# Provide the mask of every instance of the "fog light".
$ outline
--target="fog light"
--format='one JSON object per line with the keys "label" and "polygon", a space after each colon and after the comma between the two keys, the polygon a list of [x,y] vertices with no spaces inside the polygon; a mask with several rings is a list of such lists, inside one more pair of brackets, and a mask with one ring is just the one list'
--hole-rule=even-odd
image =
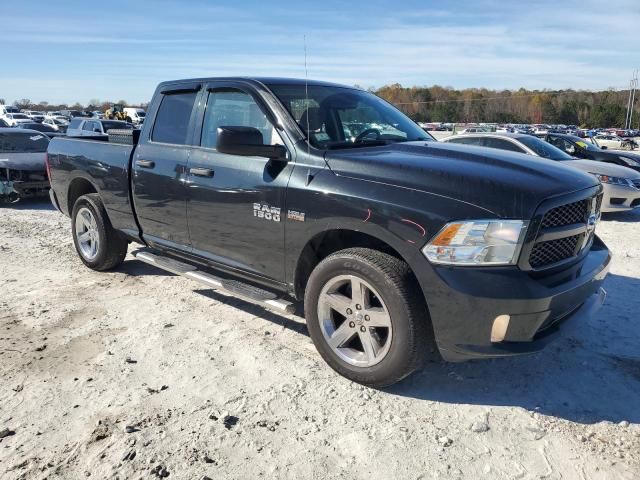
{"label": "fog light", "polygon": [[492,326],[491,335],[491,342],[500,342],[504,340],[509,324],[510,319],[510,315],[500,315],[495,318]]}

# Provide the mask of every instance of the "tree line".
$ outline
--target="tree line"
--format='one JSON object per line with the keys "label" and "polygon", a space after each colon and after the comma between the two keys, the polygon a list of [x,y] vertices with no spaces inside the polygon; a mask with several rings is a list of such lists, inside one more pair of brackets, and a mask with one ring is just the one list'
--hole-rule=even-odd
{"label": "tree line", "polygon": [[[120,100],[115,102],[109,101],[104,101],[97,99],[92,99],[85,105],[78,102],[71,104],[62,103],[58,104],[45,101],[35,102],[27,98],[23,98],[13,102],[13,106],[23,110],[48,111],[73,110],[85,111],[93,111],[98,110],[103,112],[110,108],[114,104],[121,104],[125,107],[147,108],[148,103],[136,104],[130,104],[124,100]],[[6,104],[5,99],[0,98],[0,104]]]}
{"label": "tree line", "polygon": [[[424,122],[505,123],[536,123],[577,125],[584,128],[599,127],[624,127],[629,90],[588,91],[566,90],[528,90],[522,88],[518,90],[495,90],[471,88],[459,90],[448,87],[435,86],[429,87],[404,87],[399,84],[391,84],[371,91],[395,105],[414,120]],[[634,112],[634,127],[640,128],[640,116],[637,108]]]}
{"label": "tree line", "polygon": [[[503,123],[536,123],[577,125],[584,128],[601,127],[624,127],[629,90],[588,91],[562,90],[495,90],[471,88],[459,90],[448,87],[437,86],[425,87],[404,87],[397,83],[369,90],[395,105],[414,120],[422,122]],[[27,98],[16,100],[13,104],[20,109],[39,110],[96,110],[105,111],[114,103],[137,107],[146,108],[147,104],[131,105],[124,100],[114,102],[91,99],[87,105],[77,103],[71,104],[51,104],[45,101],[36,103]],[[634,127],[640,128],[640,111],[634,109]],[[0,104],[5,103],[0,97]]]}

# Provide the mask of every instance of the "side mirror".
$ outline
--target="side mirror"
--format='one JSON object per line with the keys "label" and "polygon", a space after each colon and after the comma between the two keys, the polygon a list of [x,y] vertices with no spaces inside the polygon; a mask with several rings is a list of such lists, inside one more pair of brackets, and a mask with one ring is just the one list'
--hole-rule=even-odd
{"label": "side mirror", "polygon": [[601,146],[600,148],[603,150],[607,150],[608,147],[606,146]]}
{"label": "side mirror", "polygon": [[252,127],[232,126],[223,126],[217,128],[217,143],[216,147],[219,152],[233,155],[265,157],[274,160],[287,160],[287,151],[285,147],[281,145],[264,145],[262,133],[257,129]]}
{"label": "side mirror", "polygon": [[573,145],[569,145],[566,149],[566,152],[570,154],[574,154],[576,150],[576,149]]}

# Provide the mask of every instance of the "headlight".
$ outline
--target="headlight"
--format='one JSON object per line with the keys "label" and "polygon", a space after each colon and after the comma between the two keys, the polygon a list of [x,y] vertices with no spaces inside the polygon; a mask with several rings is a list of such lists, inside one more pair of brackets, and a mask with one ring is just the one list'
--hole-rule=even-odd
{"label": "headlight", "polygon": [[449,222],[423,249],[423,253],[432,263],[458,265],[512,265],[516,263],[518,258],[526,230],[527,222],[516,220],[478,220],[474,221]]}
{"label": "headlight", "polygon": [[600,182],[619,186],[623,186],[628,187],[633,185],[628,179],[624,178],[592,173],[594,175],[598,178]]}

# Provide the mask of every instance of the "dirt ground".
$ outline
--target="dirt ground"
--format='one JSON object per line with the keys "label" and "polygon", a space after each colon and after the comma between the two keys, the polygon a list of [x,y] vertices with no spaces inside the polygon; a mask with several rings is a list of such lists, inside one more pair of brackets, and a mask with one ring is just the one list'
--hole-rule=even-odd
{"label": "dirt ground", "polygon": [[115,273],[96,273],[84,267],[73,250],[68,219],[55,212],[46,202],[26,202],[13,207],[0,207],[0,479],[160,478],[181,479],[437,479],[640,479],[640,211],[606,218],[597,228],[616,256],[606,284],[608,299],[596,319],[569,326],[544,352],[529,357],[458,364],[433,363],[404,382],[383,391],[365,388],[339,377],[323,363],[310,341],[302,317],[276,314],[142,264],[130,257]]}

